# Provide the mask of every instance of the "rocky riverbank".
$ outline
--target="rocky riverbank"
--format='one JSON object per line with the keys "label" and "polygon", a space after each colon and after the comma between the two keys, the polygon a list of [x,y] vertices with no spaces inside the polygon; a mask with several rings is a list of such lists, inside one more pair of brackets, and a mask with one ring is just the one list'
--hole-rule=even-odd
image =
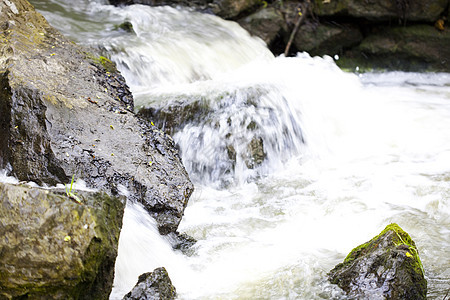
{"label": "rocky riverbank", "polygon": [[[104,192],[105,196],[97,197],[96,204],[103,213],[97,223],[83,216],[94,209],[89,204],[67,193],[57,197],[58,201],[52,202],[45,197],[35,197],[31,195],[48,193],[39,189],[28,192],[19,186],[7,186],[14,192],[2,194],[2,203],[10,203],[2,213],[0,232],[15,237],[22,251],[20,255],[37,264],[21,265],[24,261],[19,257],[15,260],[5,254],[8,248],[2,247],[0,259],[8,268],[0,273],[3,281],[8,283],[7,288],[2,283],[0,297],[52,295],[57,298],[83,298],[80,294],[97,295],[96,283],[101,282],[102,295],[97,298],[105,298],[111,291],[117,244],[125,200],[140,202],[157,222],[160,234],[175,234],[193,187],[181,162],[172,139],[150,123],[136,116],[133,111],[133,98],[124,80],[113,63],[93,50],[76,45],[58,32],[25,0],[0,1],[0,169],[7,169],[10,175],[21,181],[31,181],[41,185],[69,184],[72,178],[84,180],[88,187]],[[62,260],[58,266],[62,270],[54,281],[44,282],[46,276],[40,271],[31,276],[35,267],[40,265],[43,270],[52,265],[54,255]],[[107,253],[109,270],[103,272],[101,257],[89,256],[94,242],[96,253]],[[102,244],[106,241],[98,229],[114,236],[115,240],[108,251]],[[37,255],[41,253],[38,244],[49,245],[53,256]],[[112,205],[101,201],[112,196],[116,214],[106,214]],[[32,227],[12,226],[11,217],[18,223],[34,222]],[[79,232],[93,225],[95,230],[88,238]],[[20,193],[28,208],[14,200],[15,193]],[[86,273],[75,271],[83,268],[88,263],[95,266]],[[26,212],[38,211],[45,216],[40,219]],[[75,273],[64,273],[64,260]],[[80,222],[80,230],[70,229],[75,221]],[[51,239],[55,227],[59,228],[57,237]],[[106,224],[102,230],[96,223]],[[64,241],[70,238],[71,243]]]}
{"label": "rocky riverbank", "polygon": [[312,55],[328,55],[336,58],[339,66],[352,70],[377,68],[413,71],[450,71],[450,32],[448,28],[449,0],[400,1],[376,0],[365,2],[354,0],[299,0],[295,1],[225,0],[182,1],[120,0],[110,0],[111,4],[119,5],[137,3],[155,5],[187,6],[206,13],[212,13],[226,19],[235,20],[252,34],[263,39],[275,55],[283,53],[294,55],[300,51],[306,51]]}
{"label": "rocky riverbank", "polygon": [[[98,190],[87,192],[30,187],[22,184],[0,184],[0,233],[4,237],[1,246],[0,298],[67,299],[107,299],[111,289],[117,246],[125,201],[139,201],[157,221],[159,230],[163,234],[176,235],[176,229],[193,188],[182,165],[172,140],[153,125],[134,114],[132,96],[114,64],[94,50],[79,47],[59,34],[24,0],[5,0],[0,3],[0,162],[1,168],[23,181],[33,181],[42,185],[69,184],[72,178],[83,179],[89,187]],[[351,282],[363,272],[362,268],[348,271],[349,265],[361,261],[363,266],[369,261],[393,261],[391,265],[374,264],[373,269],[377,272],[368,274],[384,284],[398,265],[408,267],[398,286],[413,276],[412,287],[419,287],[415,293],[421,297],[427,292],[416,247],[407,234],[391,225],[377,237],[354,250],[342,264],[330,273],[330,280],[337,283],[341,281]],[[142,293],[164,294],[163,299],[175,297],[175,290],[163,268],[140,276],[135,289],[126,297],[139,298]],[[248,146],[248,168],[263,162],[265,154],[263,145],[256,134]],[[226,145],[227,159],[236,158],[236,152]],[[344,279],[334,279],[341,267],[351,275],[344,274]],[[364,258],[359,254],[369,254],[375,248],[375,258]],[[251,121],[246,129],[257,132],[257,128]],[[173,126],[176,131],[176,116],[172,114]],[[175,113],[169,106],[165,116]],[[352,290],[353,286],[342,285],[342,289]],[[358,290],[358,295],[365,295],[367,290]],[[186,109],[186,116],[196,117]],[[363,281],[358,287],[365,286],[367,282]],[[176,246],[182,249],[187,243]]]}

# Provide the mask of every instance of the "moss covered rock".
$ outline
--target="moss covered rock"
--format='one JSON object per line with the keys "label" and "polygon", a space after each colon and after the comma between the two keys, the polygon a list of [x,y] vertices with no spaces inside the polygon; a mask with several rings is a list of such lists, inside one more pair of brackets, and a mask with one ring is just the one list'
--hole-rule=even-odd
{"label": "moss covered rock", "polygon": [[345,259],[343,263],[339,264],[332,270],[328,274],[330,282],[336,284],[346,292],[351,298],[372,299],[426,299],[427,289],[427,282],[424,276],[423,269],[415,243],[406,232],[401,229],[396,223],[387,226],[380,234],[369,241],[353,249]]}
{"label": "moss covered rock", "polygon": [[128,189],[129,200],[141,202],[157,221],[161,233],[175,232],[180,221],[193,187],[183,166],[171,138],[146,121],[139,118],[133,113],[133,98],[123,78],[109,59],[96,53],[94,49],[87,49],[76,45],[57,32],[45,20],[26,0],[0,1],[0,140],[0,169],[10,165],[13,174],[20,180],[37,182],[51,185],[69,182],[72,175],[85,180],[90,187],[94,187],[115,195]]}
{"label": "moss covered rock", "polygon": [[123,300],[139,300],[143,299],[152,300],[172,300],[176,298],[176,289],[172,284],[168,274],[165,268],[158,268],[151,272],[145,273],[139,276],[138,281],[134,288],[129,293],[124,296]]}
{"label": "moss covered rock", "polygon": [[0,183],[0,264],[0,298],[41,299],[107,299],[111,291],[114,274],[114,268],[123,214],[123,199],[112,197],[100,192],[77,192],[82,204],[70,199],[64,191],[52,190]]}

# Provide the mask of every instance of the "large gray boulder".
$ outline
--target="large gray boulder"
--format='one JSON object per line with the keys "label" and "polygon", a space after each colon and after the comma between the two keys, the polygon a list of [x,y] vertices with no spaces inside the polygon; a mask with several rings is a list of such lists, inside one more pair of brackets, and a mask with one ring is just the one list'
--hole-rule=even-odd
{"label": "large gray boulder", "polygon": [[330,282],[336,284],[346,292],[351,299],[426,299],[427,289],[427,282],[424,276],[424,272],[415,243],[406,232],[401,229],[396,223],[387,226],[380,234],[369,241],[353,249],[345,259],[343,263],[339,264],[332,270],[328,274]]}
{"label": "large gray boulder", "polygon": [[156,269],[152,272],[144,273],[139,276],[138,281],[134,288],[127,294],[123,298],[123,300],[172,300],[176,298],[176,289],[172,284],[168,274],[165,268],[161,267]]}
{"label": "large gray boulder", "polygon": [[123,207],[123,197],[112,197],[102,192],[77,192],[81,205],[66,195],[65,191],[51,190],[20,185],[0,183],[0,299],[107,299],[111,291],[120,230],[122,225]]}
{"label": "large gray boulder", "polygon": [[51,185],[68,182],[72,176],[84,179],[88,186],[103,190],[112,195],[128,192],[130,201],[140,201],[158,223],[160,232],[164,234],[176,231],[193,188],[171,138],[133,113],[133,99],[122,77],[108,59],[72,43],[57,32],[46,21],[26,0],[0,1],[0,141],[0,168],[12,167],[12,174],[21,180]]}

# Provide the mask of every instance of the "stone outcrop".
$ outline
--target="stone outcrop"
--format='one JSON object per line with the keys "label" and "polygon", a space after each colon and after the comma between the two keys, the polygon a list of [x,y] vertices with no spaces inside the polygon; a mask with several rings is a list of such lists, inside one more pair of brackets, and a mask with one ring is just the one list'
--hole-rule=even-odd
{"label": "stone outcrop", "polygon": [[150,300],[170,300],[175,299],[176,295],[176,289],[172,284],[168,274],[165,268],[158,268],[151,272],[145,273],[139,276],[138,282],[133,289],[129,293],[124,296],[123,300],[139,300],[143,299]]}
{"label": "stone outcrop", "polygon": [[0,168],[11,167],[13,175],[20,180],[51,185],[70,182],[72,176],[84,179],[89,187],[97,188],[112,195],[126,193],[131,201],[140,201],[157,221],[161,233],[165,234],[176,231],[193,188],[171,138],[146,121],[139,118],[133,113],[133,100],[128,88],[112,62],[91,50],[77,46],[59,34],[46,21],[26,0],[9,0],[0,2],[0,141]]}
{"label": "stone outcrop", "polygon": [[65,191],[44,189],[12,184],[0,183],[0,299],[107,299],[111,291],[114,274],[114,266],[117,254],[117,249],[123,214],[123,197],[112,197],[102,192],[89,192],[77,191],[77,196],[81,201],[81,205],[68,197]]}
{"label": "stone outcrop", "polygon": [[427,289],[427,282],[424,277],[423,268],[419,257],[417,248],[414,242],[407,233],[402,230],[397,224],[390,224],[377,236],[368,242],[361,245],[352,250],[350,254],[346,257],[343,263],[337,265],[328,275],[331,282],[336,284],[346,292],[349,297],[357,299],[426,299]]}

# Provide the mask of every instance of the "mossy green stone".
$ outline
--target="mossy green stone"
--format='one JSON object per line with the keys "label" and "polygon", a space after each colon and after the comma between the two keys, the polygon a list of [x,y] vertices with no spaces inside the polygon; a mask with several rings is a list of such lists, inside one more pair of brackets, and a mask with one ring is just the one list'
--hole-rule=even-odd
{"label": "mossy green stone", "polygon": [[416,245],[409,235],[396,224],[394,223],[389,225],[378,235],[369,241],[353,249],[347,256],[342,263],[338,264],[329,274],[329,278],[330,282],[336,284],[352,297],[372,298],[383,299],[426,299],[427,287],[427,283],[424,277],[424,273]]}
{"label": "mossy green stone", "polygon": [[124,197],[111,197],[105,193],[76,191],[83,203],[80,204],[70,199],[63,190],[50,190],[19,185],[0,183],[0,237],[0,298],[25,297],[32,299],[107,299],[111,291],[114,274],[114,268],[124,208]]}
{"label": "mossy green stone", "polygon": [[344,260],[343,265],[349,264],[361,255],[365,254],[365,251],[369,251],[372,247],[376,247],[378,239],[389,231],[395,232],[398,235],[393,237],[393,241],[397,246],[403,244],[407,245],[409,247],[411,254],[413,254],[416,260],[414,263],[416,271],[422,272],[423,268],[422,264],[418,255],[416,246],[414,242],[408,234],[395,223],[392,223],[385,228],[381,233],[368,242],[358,246],[351,251]]}

